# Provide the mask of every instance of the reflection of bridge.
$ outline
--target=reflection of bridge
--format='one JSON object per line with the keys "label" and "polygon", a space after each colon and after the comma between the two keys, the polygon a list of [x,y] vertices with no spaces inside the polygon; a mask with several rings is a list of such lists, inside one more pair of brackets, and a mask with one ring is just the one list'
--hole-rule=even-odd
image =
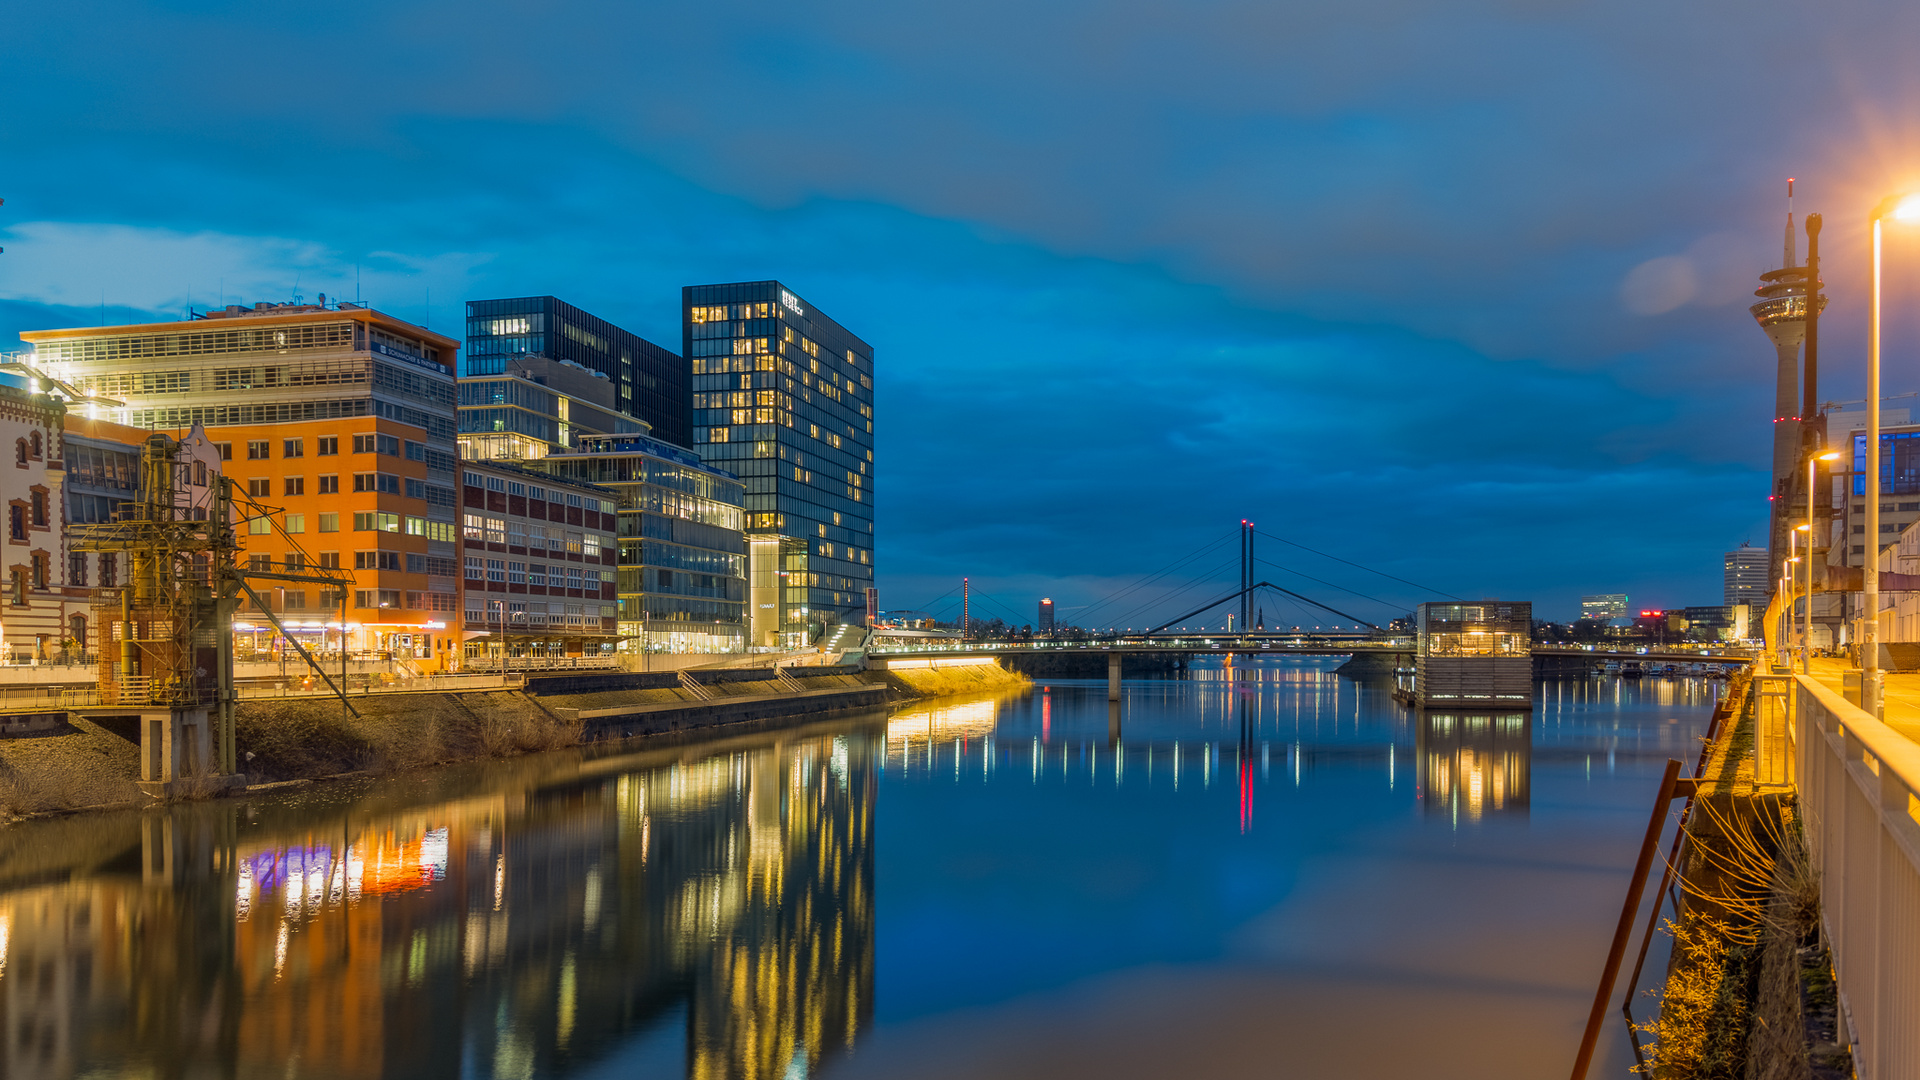
{"label": "reflection of bridge", "polygon": [[[1387,675],[1412,666],[1416,647],[1411,637],[1386,637],[1357,633],[1256,633],[1230,636],[1163,635],[1098,642],[960,642],[949,638],[914,641],[877,639],[867,654],[885,666],[960,664],[1006,661],[1005,666],[1034,673],[1046,661],[1054,676],[1098,678],[1103,657],[1110,699],[1117,700],[1127,659],[1177,661],[1153,665],[1158,670],[1177,669],[1196,656],[1225,656],[1228,660],[1294,656],[1346,656],[1365,662],[1342,673]],[[1697,665],[1701,671],[1726,671],[1751,665],[1753,656],[1724,648],[1593,649],[1577,646],[1535,645],[1531,650],[1535,677],[1580,676],[1611,664],[1687,668]]]}
{"label": "reflection of bridge", "polygon": [[[1048,655],[1054,656],[1201,655],[1260,656],[1404,655],[1410,659],[1416,648],[1411,638],[1380,638],[1363,635],[1320,634],[1308,635],[1289,634],[1202,638],[1189,636],[1121,639],[1109,642],[960,642],[947,638],[914,643],[876,643],[867,653],[876,658],[910,657],[936,660],[981,657]],[[1750,654],[1727,648],[1592,649],[1574,646],[1536,645],[1530,651],[1534,657],[1565,657],[1600,663],[1609,661],[1745,667],[1754,661]]]}

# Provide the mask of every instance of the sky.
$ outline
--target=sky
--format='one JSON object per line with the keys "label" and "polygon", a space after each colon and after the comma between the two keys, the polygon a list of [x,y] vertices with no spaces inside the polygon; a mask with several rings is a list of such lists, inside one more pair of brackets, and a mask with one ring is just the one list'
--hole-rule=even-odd
{"label": "sky", "polygon": [[[1830,305],[1822,325],[1823,399],[1863,396],[1865,213],[1884,194],[1920,187],[1920,7],[1894,3],[1778,4],[1364,0],[1349,3],[822,0],[813,4],[416,2],[70,3],[8,6],[0,64],[0,351],[23,330],[184,316],[188,308],[327,293],[458,334],[465,299],[550,293],[675,349],[679,285],[776,277],[875,346],[878,583],[883,608],[950,608],[959,578],[972,578],[976,616],[1031,622],[1038,597],[1053,596],[1063,621],[1143,626],[1235,581],[1237,522],[1258,523],[1262,576],[1369,620],[1446,596],[1532,599],[1540,615],[1572,617],[1581,593],[1628,592],[1637,607],[1720,603],[1722,551],[1765,538],[1773,353],[1745,310],[1758,274],[1781,262],[1785,177],[1798,178],[1796,212],[1821,212]],[[1889,240],[1886,392],[1920,391],[1920,237]],[[1341,621],[1270,600],[1275,624]],[[1199,550],[1153,587],[1116,594]]]}

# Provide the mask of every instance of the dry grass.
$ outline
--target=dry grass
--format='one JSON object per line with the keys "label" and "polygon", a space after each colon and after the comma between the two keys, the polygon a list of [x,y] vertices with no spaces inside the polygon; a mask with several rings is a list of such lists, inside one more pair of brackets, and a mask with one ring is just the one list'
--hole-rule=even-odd
{"label": "dry grass", "polygon": [[1695,913],[1665,924],[1674,941],[1675,959],[1657,1018],[1637,1026],[1648,1037],[1645,1067],[1635,1067],[1658,1080],[1738,1080],[1745,1074],[1748,1019],[1748,987],[1752,950],[1741,943],[1726,923]]}
{"label": "dry grass", "polygon": [[403,771],[447,762],[528,753],[574,745],[580,741],[581,726],[556,717],[519,692],[462,695],[440,694],[398,695],[354,699],[361,716],[349,716],[336,699],[259,700],[243,703],[237,722],[238,749],[254,754],[242,768],[263,781],[308,778],[362,770]]}
{"label": "dry grass", "polygon": [[143,797],[133,782],[139,771],[136,746],[86,720],[75,720],[63,734],[0,740],[0,820],[26,815],[137,801]]}
{"label": "dry grass", "polygon": [[1680,878],[1690,900],[1679,924],[1667,923],[1676,951],[1657,1019],[1638,1028],[1653,1037],[1646,1070],[1656,1077],[1696,1080],[1796,1080],[1810,1075],[1801,1000],[1800,948],[1815,935],[1819,913],[1819,881],[1790,808],[1757,800],[1739,800],[1723,811],[1711,798],[1695,802],[1689,872]]}
{"label": "dry grass", "polygon": [[996,663],[938,668],[911,668],[897,671],[889,670],[885,672],[887,680],[921,697],[943,696],[1011,688],[1032,684],[1032,680],[1025,675],[1006,670]]}

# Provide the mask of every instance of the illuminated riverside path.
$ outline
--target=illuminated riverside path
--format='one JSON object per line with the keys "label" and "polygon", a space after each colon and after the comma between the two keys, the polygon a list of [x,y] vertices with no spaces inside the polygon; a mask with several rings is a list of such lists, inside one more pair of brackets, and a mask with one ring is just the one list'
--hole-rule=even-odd
{"label": "illuminated riverside path", "polygon": [[[1570,1063],[1662,762],[1694,754],[1719,684],[1697,679],[1543,681],[1533,713],[1418,714],[1392,703],[1388,687],[1331,676],[1332,659],[1287,658],[1194,669],[1186,680],[1127,682],[1115,725],[1102,680],[1048,682],[999,698],[943,701],[805,727],[660,745],[601,747],[137,813],[77,816],[0,828],[0,1074],[9,1077],[281,1076],[374,1077],[1425,1076],[1553,1075]],[[1612,1028],[1593,1076],[1626,1076],[1625,1036]]]}

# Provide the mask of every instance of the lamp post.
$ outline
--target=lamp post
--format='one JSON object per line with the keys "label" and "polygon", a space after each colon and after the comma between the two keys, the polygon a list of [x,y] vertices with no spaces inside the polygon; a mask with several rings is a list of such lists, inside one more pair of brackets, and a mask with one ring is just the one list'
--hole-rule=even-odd
{"label": "lamp post", "polygon": [[[1806,628],[1810,623],[1810,616],[1812,589],[1812,562],[1813,538],[1811,522],[1794,526],[1792,530],[1796,536],[1801,533],[1805,533],[1808,541],[1808,553],[1804,560],[1806,564],[1806,573],[1803,586],[1800,590],[1799,602],[1804,604],[1805,616],[1802,620],[1802,630],[1800,644],[1803,674],[1808,671],[1808,653],[1810,649],[1810,634]],[[1790,626],[1794,622],[1795,613],[1790,606],[1787,614]],[[1790,672],[1792,666],[1790,654],[1788,667]]]}
{"label": "lamp post", "polygon": [[1808,462],[1808,498],[1807,521],[1804,527],[1808,533],[1809,545],[1809,556],[1806,569],[1806,606],[1803,614],[1802,657],[1802,674],[1810,674],[1811,636],[1811,603],[1813,592],[1813,561],[1811,556],[1815,547],[1814,521],[1816,464],[1821,461],[1832,462],[1842,457],[1838,450],[1830,450],[1823,453],[1811,456]]}
{"label": "lamp post", "polygon": [[[1782,579],[1785,590],[1785,605],[1782,615],[1782,640],[1786,671],[1790,674],[1792,667],[1792,655],[1791,640],[1793,625],[1794,583],[1795,577],[1793,564],[1802,561],[1800,556],[1794,554],[1784,563]],[[1792,535],[1797,537],[1797,529]]]}
{"label": "lamp post", "polygon": [[1861,639],[1861,708],[1878,719],[1881,714],[1881,676],[1878,653],[1878,577],[1880,473],[1880,384],[1882,257],[1883,220],[1888,217],[1905,224],[1920,222],[1920,193],[1891,196],[1881,201],[1870,214],[1870,278],[1867,405],[1868,411],[1864,471],[1866,507],[1865,529],[1869,542],[1863,569],[1863,621]]}

